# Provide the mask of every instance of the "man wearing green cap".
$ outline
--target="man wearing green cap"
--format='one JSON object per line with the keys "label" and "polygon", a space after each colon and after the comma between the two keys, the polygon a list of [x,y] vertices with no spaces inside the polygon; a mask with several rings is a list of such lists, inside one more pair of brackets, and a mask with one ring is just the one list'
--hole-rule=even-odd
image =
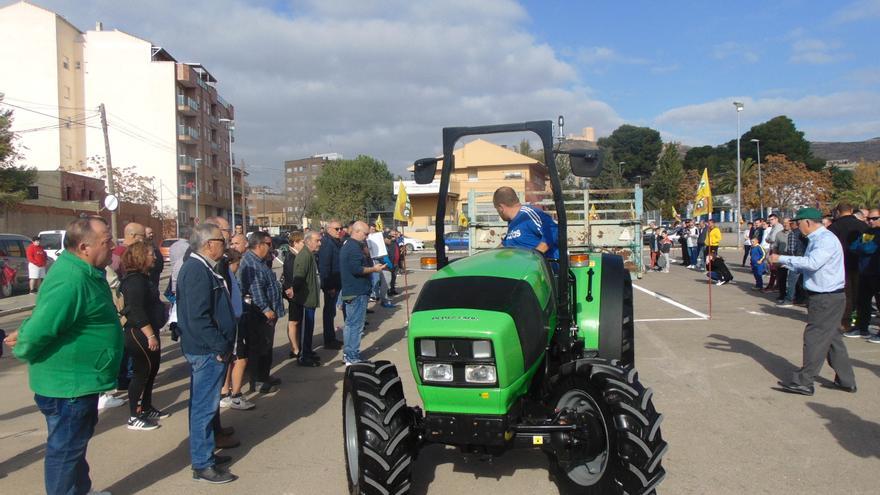
{"label": "man wearing green cap", "polygon": [[813,383],[826,357],[836,373],[834,384],[837,388],[852,393],[856,392],[855,377],[842,336],[838,330],[845,304],[845,277],[842,247],[837,237],[823,226],[821,212],[814,208],[803,208],[798,211],[795,220],[801,233],[808,238],[808,245],[803,256],[771,255],[770,261],[803,274],[805,291],[808,295],[808,319],[804,334],[803,367],[794,373],[790,381],[779,383],[783,391],[805,395],[814,395]]}

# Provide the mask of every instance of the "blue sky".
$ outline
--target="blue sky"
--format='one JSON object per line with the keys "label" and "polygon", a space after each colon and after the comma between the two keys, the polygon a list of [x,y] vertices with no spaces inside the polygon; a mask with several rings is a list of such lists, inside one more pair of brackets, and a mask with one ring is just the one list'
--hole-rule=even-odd
{"label": "blue sky", "polygon": [[[736,137],[735,100],[743,101],[742,130],[781,114],[789,115],[809,139],[851,141],[880,136],[880,59],[876,32],[880,31],[880,0],[736,2],[699,1],[415,0],[208,0],[129,2],[110,0],[33,0],[87,30],[102,20],[106,29],[118,29],[152,41],[182,61],[200,61],[218,78],[221,95],[235,106],[236,155],[247,162],[254,182],[281,187],[283,161],[336,151],[349,158],[363,153],[386,161],[393,172],[402,174],[415,158],[439,154],[441,127],[552,119],[563,113],[568,134],[590,125],[603,137],[623,123],[651,126],[665,138],[691,145],[720,144]],[[516,136],[500,140],[514,145]]]}

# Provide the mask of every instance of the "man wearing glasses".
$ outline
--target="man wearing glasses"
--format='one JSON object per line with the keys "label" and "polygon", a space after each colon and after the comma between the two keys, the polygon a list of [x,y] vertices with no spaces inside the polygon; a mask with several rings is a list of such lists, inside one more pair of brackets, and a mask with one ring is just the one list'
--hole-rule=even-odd
{"label": "man wearing glasses", "polygon": [[834,384],[836,388],[852,393],[856,392],[855,377],[839,327],[846,301],[843,250],[838,238],[821,224],[822,213],[814,208],[801,208],[795,218],[799,229],[809,240],[804,256],[770,255],[770,262],[780,264],[788,269],[803,273],[805,290],[808,295],[808,319],[804,334],[803,367],[793,374],[791,380],[778,382],[783,391],[810,396],[814,393],[813,383],[826,358],[836,373]]}
{"label": "man wearing glasses", "polygon": [[322,239],[318,254],[318,269],[320,277],[320,284],[323,295],[323,308],[322,312],[324,349],[342,349],[342,343],[336,338],[335,327],[336,305],[338,296],[342,286],[339,255],[342,244],[342,236],[343,232],[341,223],[334,219],[329,221]]}
{"label": "man wearing glasses", "polygon": [[244,255],[237,275],[245,298],[244,312],[241,323],[248,326],[248,334],[251,340],[249,361],[251,388],[261,393],[270,393],[281,380],[270,376],[275,326],[278,319],[286,315],[281,295],[281,286],[272,270],[266,265],[265,260],[272,250],[272,239],[266,232],[254,232],[248,242],[249,249]]}
{"label": "man wearing glasses", "polygon": [[220,397],[218,393],[222,385],[235,337],[235,319],[230,297],[224,278],[214,271],[217,263],[223,256],[226,242],[219,228],[212,223],[204,223],[194,228],[190,241],[191,252],[185,260],[178,276],[177,301],[177,313],[182,353],[191,366],[190,400],[189,404],[190,450],[194,480],[215,483],[233,482],[237,477],[217,466],[231,459],[214,455],[215,443],[215,429],[212,425],[219,408]]}

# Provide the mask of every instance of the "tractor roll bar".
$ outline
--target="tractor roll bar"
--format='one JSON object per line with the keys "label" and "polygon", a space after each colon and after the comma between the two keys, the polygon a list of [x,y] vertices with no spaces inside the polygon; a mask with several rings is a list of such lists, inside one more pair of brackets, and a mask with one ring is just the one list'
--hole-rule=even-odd
{"label": "tractor roll bar", "polygon": [[557,323],[560,328],[567,329],[570,324],[569,305],[568,295],[569,291],[568,280],[569,264],[567,244],[567,220],[561,184],[555,162],[553,148],[552,121],[545,120],[510,124],[464,127],[451,127],[443,128],[443,165],[441,176],[435,226],[435,245],[438,270],[449,264],[445,248],[445,227],[446,205],[451,174],[454,169],[454,147],[458,140],[465,136],[517,132],[533,132],[541,139],[544,151],[544,161],[550,174],[551,184],[558,221],[559,272],[557,278]]}

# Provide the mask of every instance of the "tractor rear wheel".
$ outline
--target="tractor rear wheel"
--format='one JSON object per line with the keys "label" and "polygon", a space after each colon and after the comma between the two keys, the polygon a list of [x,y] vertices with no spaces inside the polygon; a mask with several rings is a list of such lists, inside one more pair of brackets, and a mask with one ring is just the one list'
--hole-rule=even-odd
{"label": "tractor rear wheel", "polygon": [[552,392],[549,405],[559,410],[565,408],[581,416],[590,429],[575,443],[563,452],[557,450],[551,459],[551,469],[562,492],[583,495],[614,494],[645,495],[652,494],[666,475],[660,461],[668,448],[658,429],[663,417],[653,408],[652,391],[641,386],[634,368],[617,362],[596,358],[579,360],[563,366],[559,374],[551,379]]}
{"label": "tractor rear wheel", "polygon": [[401,381],[394,365],[387,361],[356,363],[347,368],[343,384],[343,434],[349,492],[353,495],[400,495],[408,493],[411,485],[411,465],[415,452],[412,411],[406,406]]}

